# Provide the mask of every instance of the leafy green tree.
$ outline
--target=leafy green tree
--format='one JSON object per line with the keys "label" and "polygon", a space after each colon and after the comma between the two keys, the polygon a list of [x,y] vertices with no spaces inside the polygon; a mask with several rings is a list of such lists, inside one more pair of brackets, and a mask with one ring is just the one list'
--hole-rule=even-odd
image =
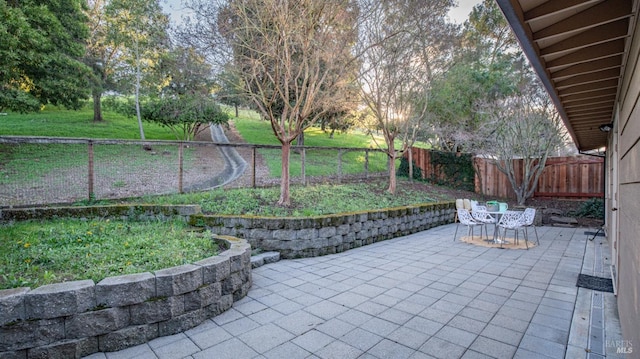
{"label": "leafy green tree", "polygon": [[211,97],[205,94],[189,93],[179,97],[168,97],[151,100],[143,104],[142,109],[142,116],[144,120],[152,122],[168,128],[175,134],[177,139],[186,141],[191,140],[201,131],[206,128],[206,123],[217,124],[227,124],[229,117]]}
{"label": "leafy green tree", "polygon": [[460,61],[452,66],[447,72],[433,81],[429,99],[430,123],[433,136],[430,141],[434,147],[442,150],[455,152],[472,150],[474,141],[481,135],[478,130],[482,125],[483,118],[478,112],[478,103],[503,97],[514,92],[519,81],[515,78],[516,71],[509,62],[503,62],[487,66],[465,61]]}
{"label": "leafy green tree", "polygon": [[510,28],[499,8],[494,0],[485,0],[474,7],[460,35],[460,45],[452,63],[446,72],[442,72],[434,79],[429,98],[429,107],[432,133],[430,140],[435,148],[447,151],[473,150],[473,143],[482,137],[478,130],[482,125],[483,117],[478,114],[478,104],[498,99],[514,93],[523,79],[521,70],[524,59]]}
{"label": "leafy green tree", "polygon": [[195,94],[208,95],[212,93],[215,86],[212,68],[206,61],[204,57],[197,52],[193,47],[176,46],[165,53],[159,63],[158,71],[163,80],[161,82],[161,94],[167,96],[181,96],[189,94]]}
{"label": "leafy green tree", "polygon": [[108,16],[107,11],[110,5],[109,0],[87,0],[88,7],[87,14],[89,21],[88,23],[90,35],[87,40],[84,62],[92,69],[92,73],[89,79],[93,103],[94,113],[93,122],[99,122],[103,120],[102,111],[102,96],[105,91],[110,90],[116,90],[116,85],[114,79],[115,73],[123,67],[122,60],[122,44],[115,41],[115,34],[113,30],[115,27],[115,18]]}
{"label": "leafy green tree", "polygon": [[73,109],[80,108],[82,100],[88,97],[86,79],[90,69],[80,61],[84,53],[84,41],[88,35],[85,15],[83,11],[84,1],[80,0],[57,1],[29,0],[14,1],[0,0],[0,77],[0,110],[11,110],[23,112],[39,110],[40,106],[47,104],[61,105]]}
{"label": "leafy green tree", "polygon": [[215,95],[221,103],[234,107],[235,111],[235,117],[239,117],[239,106],[248,105],[249,101],[241,79],[232,71],[227,70],[222,72],[218,75],[218,80],[219,88]]}
{"label": "leafy green tree", "polygon": [[[168,16],[162,12],[159,0],[111,0],[106,8],[106,16],[110,18],[111,24],[109,37],[115,45],[121,47],[119,56],[127,66],[119,71],[122,82],[127,83],[134,82],[133,90],[135,99],[136,115],[138,122],[141,140],[145,139],[140,110],[140,101],[143,76],[153,74],[159,62],[161,55],[166,49],[168,45],[167,29],[168,25]],[[130,76],[133,75],[133,82]]]}
{"label": "leafy green tree", "polygon": [[484,64],[494,64],[505,60],[516,61],[521,58],[520,49],[518,43],[495,0],[484,0],[479,4],[474,6],[464,26],[461,51],[475,59],[475,60]]}

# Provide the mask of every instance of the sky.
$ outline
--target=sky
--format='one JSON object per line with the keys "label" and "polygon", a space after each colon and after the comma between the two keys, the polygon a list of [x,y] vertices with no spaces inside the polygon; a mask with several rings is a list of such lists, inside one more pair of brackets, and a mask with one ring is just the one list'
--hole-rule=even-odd
{"label": "sky", "polygon": [[458,7],[452,8],[449,12],[449,16],[453,22],[460,24],[464,23],[472,9],[476,5],[482,2],[482,0],[458,0]]}
{"label": "sky", "polygon": [[[475,5],[482,2],[482,0],[458,0],[458,6],[449,10],[449,16],[454,23],[462,24],[467,19],[470,12]],[[174,24],[179,24],[182,15],[186,15],[189,13],[182,4],[182,0],[161,0],[160,3],[166,13],[170,14],[171,20]]]}

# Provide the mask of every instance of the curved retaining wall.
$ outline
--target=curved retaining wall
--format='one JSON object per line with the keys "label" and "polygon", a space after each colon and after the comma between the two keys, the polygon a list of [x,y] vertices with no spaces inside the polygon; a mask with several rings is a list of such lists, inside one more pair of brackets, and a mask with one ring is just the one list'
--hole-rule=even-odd
{"label": "curved retaining wall", "polygon": [[143,273],[107,278],[96,284],[91,280],[68,282],[42,286],[35,289],[23,288],[0,290],[0,358],[78,358],[98,351],[115,351],[143,343],[157,337],[175,334],[191,328],[231,307],[233,303],[246,295],[251,285],[251,248],[245,240],[234,238],[218,238],[224,248],[229,248],[217,256],[207,258],[198,262],[148,273]]}
{"label": "curved retaining wall", "polygon": [[252,216],[192,215],[189,220],[192,225],[207,227],[211,232],[221,235],[228,235],[248,240],[252,247],[267,251],[278,251],[282,258],[290,258],[311,257],[339,252],[383,240],[414,233],[454,221],[455,202],[436,203],[385,209],[367,212],[359,212],[304,218],[258,217]]}

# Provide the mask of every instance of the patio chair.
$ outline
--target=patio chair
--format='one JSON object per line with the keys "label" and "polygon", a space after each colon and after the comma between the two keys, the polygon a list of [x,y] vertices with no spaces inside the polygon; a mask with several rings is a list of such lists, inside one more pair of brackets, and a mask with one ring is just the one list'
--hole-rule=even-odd
{"label": "patio chair", "polygon": [[471,214],[474,220],[487,224],[496,224],[496,219],[487,212],[486,206],[479,205],[477,201],[471,201],[471,205],[472,209]]}
{"label": "patio chair", "polygon": [[536,238],[536,242],[538,246],[539,244],[539,238],[537,232],[536,225],[535,227],[534,223],[536,212],[535,208],[526,208],[523,214],[524,220],[524,224],[523,224],[525,231],[525,235],[528,241],[528,233],[527,228],[529,227],[533,227]]}
{"label": "patio chair", "polygon": [[458,222],[458,217],[457,210],[464,208],[464,204],[463,199],[456,199],[455,204],[456,206],[456,210],[454,219],[454,223]]}
{"label": "patio chair", "polygon": [[456,229],[453,240],[455,241],[457,234],[458,229],[460,224],[462,224],[468,227],[468,234],[472,239],[474,234],[473,231],[473,227],[480,226],[480,238],[482,235],[482,227],[485,226],[485,234],[488,240],[488,234],[486,228],[486,224],[484,223],[475,221],[468,210],[463,208],[457,210],[458,218],[459,222],[456,227]]}
{"label": "patio chair", "polygon": [[463,205],[464,209],[469,210],[467,211],[471,211],[472,207],[471,209],[471,201],[468,199],[463,199]]}
{"label": "patio chair", "polygon": [[506,238],[506,234],[508,230],[514,230],[514,238],[515,244],[518,244],[518,231],[522,230],[525,241],[526,248],[528,249],[528,242],[524,227],[524,216],[523,212],[515,211],[506,211],[501,217],[497,225],[500,228],[504,229],[502,240],[500,240],[501,248],[503,243],[505,243]]}

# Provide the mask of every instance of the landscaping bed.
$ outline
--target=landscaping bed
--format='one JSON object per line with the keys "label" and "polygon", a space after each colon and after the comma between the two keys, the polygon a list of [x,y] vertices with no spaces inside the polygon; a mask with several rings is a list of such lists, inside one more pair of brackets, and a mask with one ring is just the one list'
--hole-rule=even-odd
{"label": "landscaping bed", "polygon": [[35,287],[60,282],[88,279],[98,282],[106,277],[152,271],[190,263],[217,254],[218,248],[207,231],[195,231],[182,220],[170,219],[165,221],[155,220],[141,221],[103,218],[87,219],[74,219],[68,218],[43,221],[33,220],[10,223],[0,225],[0,255],[3,259],[3,264],[0,268],[0,289],[23,287]]}

